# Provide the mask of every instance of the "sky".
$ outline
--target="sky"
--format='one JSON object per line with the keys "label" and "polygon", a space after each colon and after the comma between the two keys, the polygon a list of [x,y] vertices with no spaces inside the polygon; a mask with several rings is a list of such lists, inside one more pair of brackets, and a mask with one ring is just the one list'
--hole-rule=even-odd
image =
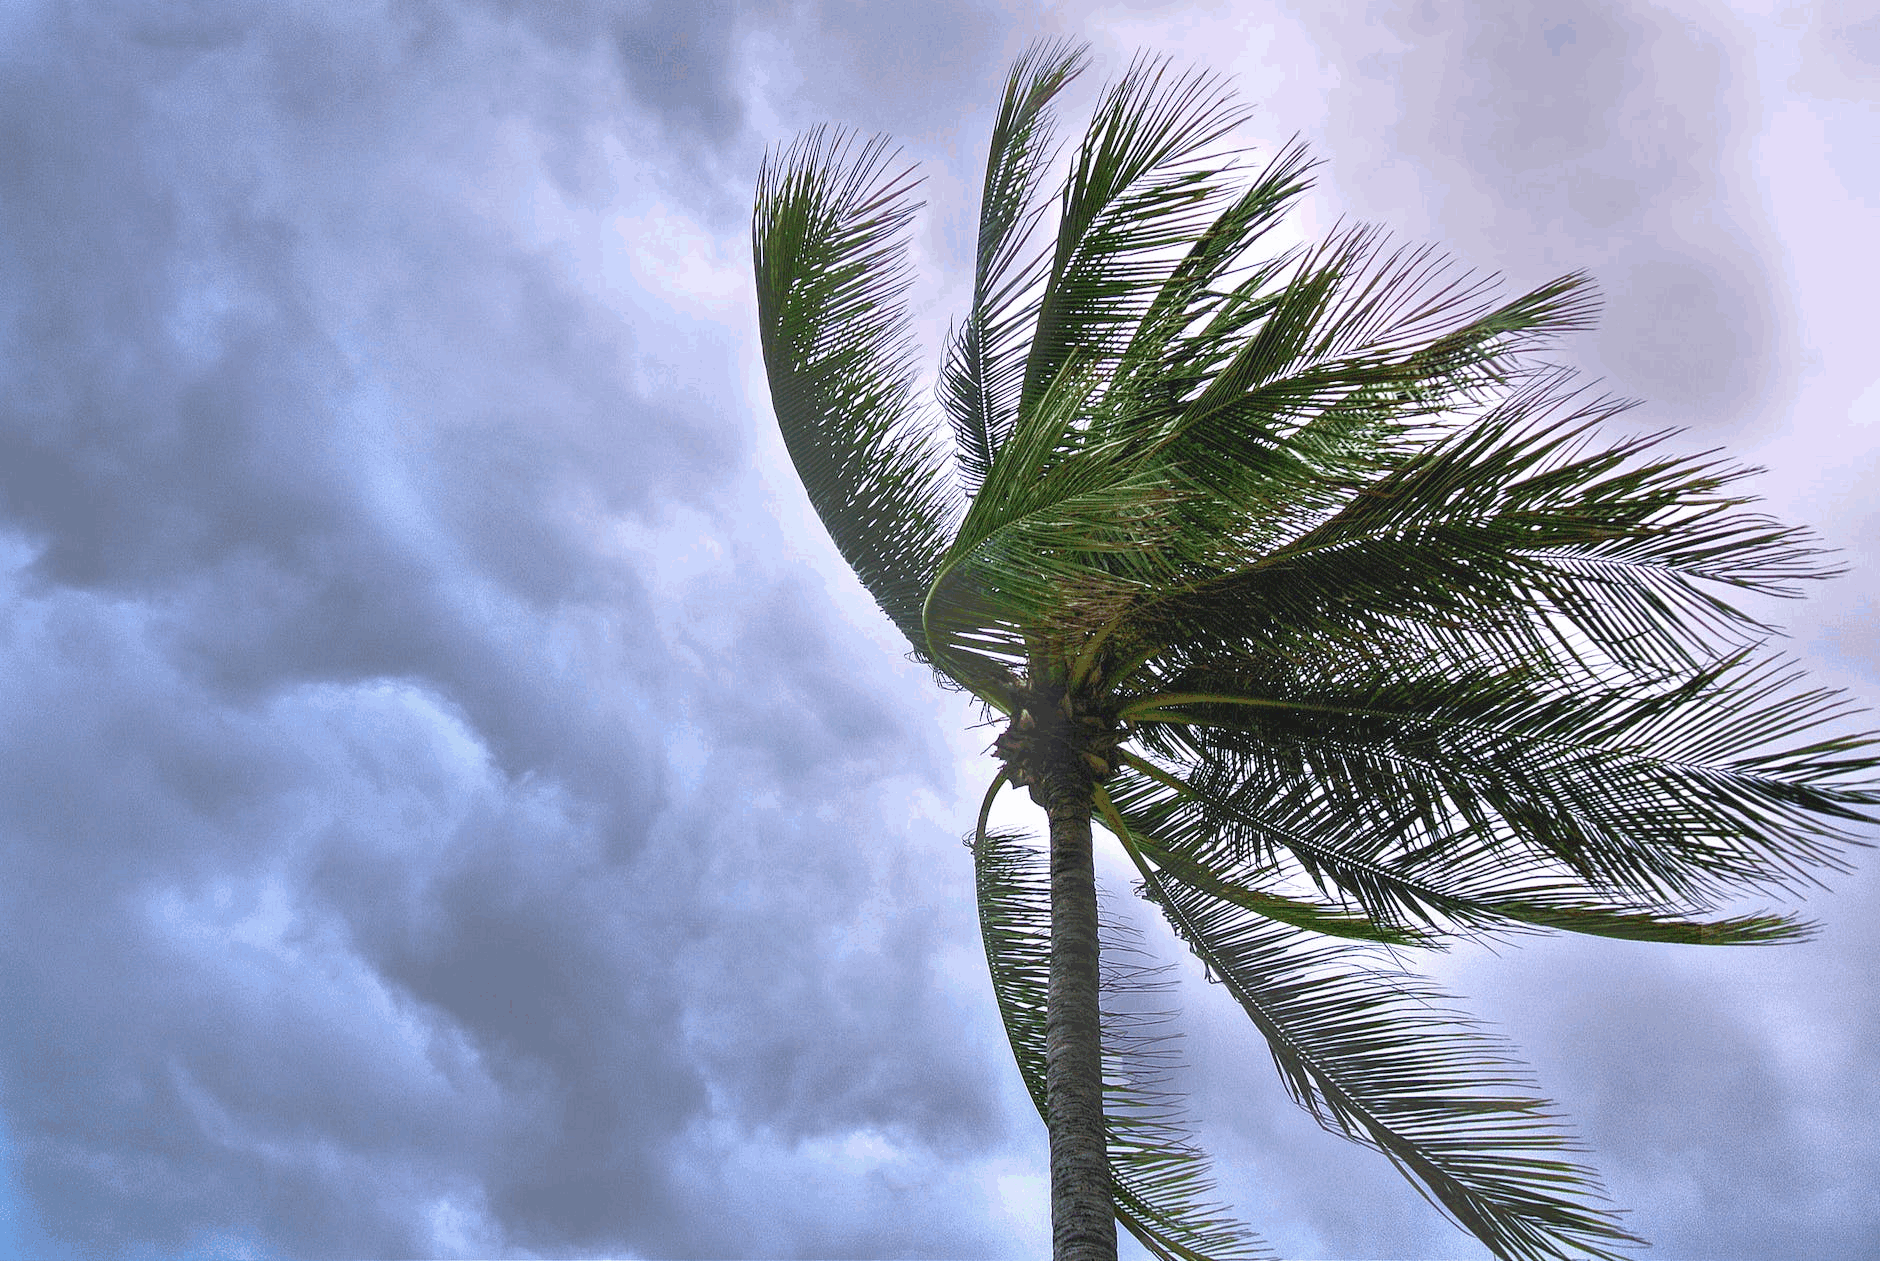
{"label": "sky", "polygon": [[[1626,419],[1767,467],[1753,485],[1780,517],[1814,526],[1848,571],[1779,615],[1818,680],[1880,701],[1873,598],[1880,589],[1880,398],[1870,300],[1880,280],[1880,5],[1625,0],[1072,4],[515,0],[11,0],[0,7],[0,1255],[168,1257],[1015,1257],[1046,1251],[1044,1141],[999,1029],[977,936],[963,833],[993,767],[976,713],[931,682],[837,557],[798,487],[768,410],[749,277],[749,192],[764,148],[824,120],[894,135],[927,176],[913,309],[930,349],[962,307],[990,114],[1009,59],[1039,34],[1088,39],[1096,62],[1068,118],[1140,47],[1232,75],[1254,111],[1245,139],[1264,152],[1298,133],[1325,163],[1299,231],[1368,219],[1522,288],[1585,267],[1604,293],[1604,323],[1562,352],[1611,391],[1648,400]],[[1880,866],[1874,859],[1806,902],[1820,939],[1761,953],[1549,939],[1436,959],[1433,972],[1519,1045],[1662,1261],[1880,1255]],[[1184,977],[1185,1085],[1226,1197],[1285,1257],[1481,1258],[1376,1155],[1323,1133],[1285,1100],[1256,1034],[1169,937],[1146,938]],[[1136,915],[1113,854],[1102,856],[1118,915]]]}

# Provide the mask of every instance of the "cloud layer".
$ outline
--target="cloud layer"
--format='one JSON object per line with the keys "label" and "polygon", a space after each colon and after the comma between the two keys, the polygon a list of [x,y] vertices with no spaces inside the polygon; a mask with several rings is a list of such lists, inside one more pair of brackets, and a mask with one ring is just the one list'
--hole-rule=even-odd
{"label": "cloud layer", "polygon": [[[1856,571],[1797,640],[1840,679],[1874,682],[1868,482],[1876,431],[1843,419],[1863,387],[1834,351],[1835,271],[1792,237],[1800,179],[1824,214],[1872,224],[1874,190],[1856,151],[1880,81],[1871,17],[1826,5],[1799,25],[1588,0],[1527,18],[1480,4],[1308,7],[1254,28],[1230,8],[1172,5],[1036,13],[1020,7],[363,0],[352,3],[45,3],[0,17],[0,1011],[0,1093],[21,1251],[171,1255],[1021,1256],[1042,1248],[1042,1136],[1014,1077],[980,962],[960,833],[984,775],[970,713],[911,666],[816,530],[768,422],[746,279],[745,197],[762,146],[826,116],[899,133],[930,170],[921,322],[939,330],[959,289],[987,111],[1007,57],[1040,29],[1087,33],[1111,67],[1139,42],[1245,74],[1275,140],[1303,126],[1329,161],[1317,214],[1379,216],[1521,282],[1589,265],[1608,291],[1610,320],[1577,354],[1698,436],[1763,446],[1779,504],[1815,515]],[[1449,978],[1512,1026],[1665,1256],[1870,1255],[1877,1105],[1860,1050],[1879,1036],[1865,880],[1822,906],[1831,933],[1778,959],[1690,960],[1592,942],[1454,964]],[[1473,1256],[1390,1170],[1290,1113],[1244,1023],[1194,986],[1193,1091],[1233,1198],[1289,1255]],[[1767,137],[1819,123],[1820,163],[1769,150]],[[1763,179],[1796,162],[1779,197]]]}

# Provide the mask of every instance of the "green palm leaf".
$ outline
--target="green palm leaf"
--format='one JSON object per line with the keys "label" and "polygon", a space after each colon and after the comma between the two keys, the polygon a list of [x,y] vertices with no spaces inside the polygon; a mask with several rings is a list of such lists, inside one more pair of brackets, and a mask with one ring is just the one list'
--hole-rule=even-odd
{"label": "green palm leaf", "polygon": [[[1626,939],[1697,944],[1759,944],[1807,938],[1814,926],[1777,914],[1706,916],[1707,906],[1632,897],[1593,887],[1557,863],[1509,861],[1504,849],[1464,832],[1452,835],[1441,862],[1407,840],[1429,825],[1422,801],[1399,801],[1395,813],[1379,805],[1359,813],[1340,807],[1341,798],[1299,779],[1266,793],[1198,787],[1137,757],[1125,756],[1126,771],[1110,787],[1117,819],[1114,829],[1134,854],[1154,865],[1161,877],[1296,927],[1377,943],[1441,947],[1446,935],[1549,929]],[[1302,912],[1276,890],[1305,881],[1332,900]],[[1266,900],[1285,899],[1277,909]],[[1259,901],[1240,891],[1258,891]]]}
{"label": "green palm leaf", "polygon": [[[1466,633],[1463,651],[1470,661],[1587,655],[1650,671],[1684,668],[1761,636],[1765,629],[1733,607],[1723,592],[1730,588],[1774,595],[1793,594],[1797,580],[1824,575],[1807,534],[1745,511],[1730,490],[1747,472],[1702,459],[1648,459],[1652,438],[1589,450],[1595,425],[1618,407],[1603,400],[1563,415],[1562,377],[1548,373],[1478,422],[1400,461],[1385,474],[1357,484],[1320,490],[1336,507],[1289,538],[1277,539],[1235,571],[1200,577],[1133,611],[1134,632],[1176,649],[1189,642],[1215,646],[1250,636],[1354,644],[1413,627]],[[1294,500],[1314,497],[1310,482]]]}
{"label": "green palm leaf", "polygon": [[1221,143],[1247,116],[1220,80],[1201,72],[1172,75],[1167,60],[1139,57],[1099,103],[1064,188],[1055,249],[1026,364],[1020,406],[1023,411],[1041,397],[1067,363],[1079,358],[1099,363],[1114,359],[1128,343],[1130,331],[1169,278],[1168,251],[1188,249],[1233,196],[1221,177],[1231,169],[1231,159],[1220,152]]}
{"label": "green palm leaf", "polygon": [[858,144],[840,133],[818,130],[766,160],[758,179],[753,231],[760,332],[773,403],[787,447],[812,503],[840,551],[877,601],[923,657],[928,650],[920,621],[920,606],[951,531],[954,513],[938,434],[913,401],[913,347],[901,295],[910,281],[903,231],[916,209],[911,172],[892,168],[893,155],[881,137]]}
{"label": "green palm leaf", "polygon": [[1164,746],[1201,772],[1192,791],[1213,803],[1314,815],[1349,838],[1372,836],[1365,856],[1460,874],[1480,865],[1507,878],[1574,879],[1590,894],[1636,898],[1644,909],[1669,903],[1699,906],[1744,890],[1790,891],[1817,870],[1843,868],[1842,851],[1879,799],[1869,786],[1877,762],[1859,735],[1815,737],[1847,715],[1847,704],[1830,692],[1797,690],[1781,665],[1738,657],[1658,688],[1546,688],[1525,675],[1366,671],[1355,665],[1330,678],[1296,667],[1264,689],[1249,678],[1192,672],[1171,682],[1215,689],[1160,694],[1123,711],[1182,742]]}
{"label": "green palm leaf", "polygon": [[1031,327],[1035,319],[1046,254],[1030,250],[1033,232],[1046,207],[1036,197],[1052,157],[1054,141],[1051,101],[1084,67],[1088,55],[1082,46],[1059,42],[1031,46],[1012,67],[993,132],[981,205],[972,308],[963,326],[951,338],[942,370],[940,393],[954,427],[957,460],[967,494],[975,493],[1015,424]]}
{"label": "green palm leaf", "polygon": [[1607,1211],[1584,1205],[1598,1185],[1590,1171],[1570,1158],[1575,1149],[1503,1046],[1446,1005],[1446,998],[1414,977],[1355,964],[1351,945],[1333,945],[1145,871],[1145,887],[1215,979],[1226,986],[1265,1038],[1293,1097],[1330,1130],[1380,1150],[1452,1218],[1503,1257],[1615,1256],[1611,1245],[1636,1242]]}
{"label": "green palm leaf", "polygon": [[1224,983],[1266,1038],[1290,1091],[1327,1129],[1382,1151],[1452,1217],[1504,1257],[1557,1257],[1565,1246],[1610,1256],[1600,1245],[1637,1241],[1605,1210],[1589,1209],[1581,1201],[1598,1187],[1592,1172],[1565,1157],[1575,1150],[1502,1045],[1441,1004],[1443,997],[1417,978],[1365,964],[1352,948],[1325,944],[1255,908],[1183,880],[1180,871],[1150,866],[1143,837],[1099,790],[1099,809],[1144,876],[1144,889],[1207,968],[1210,979]]}
{"label": "green palm leaf", "polygon": [[1295,141],[1280,149],[1247,189],[1189,246],[1185,257],[1170,271],[1135,327],[1113,373],[1105,410],[1117,416],[1154,414],[1190,396],[1198,383],[1205,382],[1233,353],[1237,337],[1275,305],[1267,287],[1284,271],[1291,255],[1285,252],[1249,266],[1248,251],[1280,221],[1286,209],[1311,186],[1307,175],[1313,165],[1303,145]]}

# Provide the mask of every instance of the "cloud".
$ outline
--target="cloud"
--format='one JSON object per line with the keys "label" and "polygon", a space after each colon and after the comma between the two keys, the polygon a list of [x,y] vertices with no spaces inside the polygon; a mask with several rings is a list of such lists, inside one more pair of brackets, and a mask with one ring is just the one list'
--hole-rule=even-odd
{"label": "cloud", "polygon": [[1744,430],[1792,378],[1793,347],[1784,341],[1780,280],[1769,271],[1774,241],[1746,142],[1758,105],[1752,68],[1756,36],[1724,9],[1693,15],[1606,0],[1531,8],[1451,2],[1367,5],[1367,23],[1344,24],[1328,9],[1299,9],[1300,20],[1361,73],[1341,75],[1326,101],[1328,142],[1341,154],[1377,150],[1389,160],[1336,162],[1326,173],[1365,213],[1396,221],[1410,234],[1435,236],[1479,268],[1503,271],[1523,286],[1575,268],[1592,270],[1606,298],[1601,329],[1579,353],[1590,372],[1621,394],[1650,399],[1656,417],[1718,434]]}
{"label": "cloud", "polygon": [[[1006,1102],[981,1069],[996,1032],[958,955],[966,866],[951,830],[930,823],[954,775],[927,705],[903,715],[883,699],[920,677],[898,663],[857,665],[858,637],[826,622],[827,596],[766,557],[784,546],[751,488],[742,353],[718,297],[666,299],[611,225],[622,211],[696,241],[697,190],[635,188],[686,148],[743,154],[733,28],[661,9],[227,6],[42,9],[14,37],[4,99],[10,280],[0,461],[7,561],[3,840],[8,1008],[0,1076],[21,1186],[50,1233],[92,1249],[259,1249],[312,1257],[628,1249],[658,1255],[939,1251],[997,1253],[995,1209],[957,1219],[923,1201],[929,1184],[978,1186],[962,1169],[1001,1158]],[[725,1167],[836,1190],[780,1214],[771,1190],[725,1205]],[[838,1197],[852,1179],[880,1181],[904,1213]],[[943,896],[926,866],[945,861],[957,885]]]}
{"label": "cloud", "polygon": [[[813,523],[767,419],[744,272],[748,183],[764,145],[822,119],[897,132],[929,172],[916,317],[936,339],[969,249],[971,191],[1003,62],[1033,32],[1086,27],[1219,66],[1255,40],[1238,11],[1179,5],[1082,12],[1001,6],[226,1],[20,6],[0,21],[0,995],[0,1104],[29,1213],[76,1249],[249,1255],[1027,1256],[1042,1248],[1042,1139],[989,1003],[962,849],[985,734],[912,664]],[[1607,332],[1586,354],[1665,416],[1740,426],[1781,389],[1796,328],[1746,169],[1748,25],[1591,1],[1524,17],[1473,5],[1366,7],[1366,21],[1275,20],[1259,47],[1280,68],[1271,121],[1320,127],[1330,214],[1393,210],[1396,225],[1524,282],[1591,264],[1609,292]],[[1858,1054],[1874,1012],[1857,933],[1746,995],[1634,951],[1613,994],[1549,1010],[1550,986],[1590,995],[1613,955],[1517,955],[1522,984],[1460,976],[1526,1045],[1666,1246],[1725,1254],[1766,1236],[1737,1209],[1791,1195],[1788,1223],[1822,1255],[1866,1255],[1857,1196],[1875,1163]],[[1196,985],[1192,1083],[1231,1198],[1296,1253],[1454,1256],[1467,1249],[1381,1161],[1317,1132],[1285,1102],[1241,1016]],[[1838,10],[1796,38],[1796,63],[1837,100],[1862,90],[1863,26]],[[1852,610],[1834,631],[1851,659],[1864,652]]]}
{"label": "cloud", "polygon": [[1467,987],[1481,995],[1476,1007],[1520,1035],[1549,1089],[1565,1101],[1618,1202],[1632,1206],[1635,1227],[1687,1255],[1758,1256],[1780,1253],[1855,1257],[1874,1243],[1867,1219],[1846,1209],[1880,1157],[1866,1121],[1878,1101],[1857,1049],[1873,1037],[1880,1013],[1871,984],[1851,972],[1871,948],[1873,933],[1856,910],[1873,897],[1870,874],[1847,879],[1832,904],[1855,913],[1816,943],[1777,951],[1663,952],[1627,943],[1562,940],[1539,943],[1503,960],[1474,959],[1466,965]]}

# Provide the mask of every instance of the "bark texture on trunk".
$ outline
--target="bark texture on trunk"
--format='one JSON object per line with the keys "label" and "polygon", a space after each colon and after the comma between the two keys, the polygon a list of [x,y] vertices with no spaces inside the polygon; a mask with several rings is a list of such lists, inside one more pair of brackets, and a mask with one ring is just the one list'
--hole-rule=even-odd
{"label": "bark texture on trunk", "polygon": [[1104,1125],[1100,1027],[1098,918],[1091,835],[1091,780],[1079,765],[1050,774],[1042,787],[1049,819],[1052,928],[1047,1021],[1047,1115],[1050,1143],[1054,1261],[1115,1261],[1117,1254],[1116,1224],[1108,1171]]}

